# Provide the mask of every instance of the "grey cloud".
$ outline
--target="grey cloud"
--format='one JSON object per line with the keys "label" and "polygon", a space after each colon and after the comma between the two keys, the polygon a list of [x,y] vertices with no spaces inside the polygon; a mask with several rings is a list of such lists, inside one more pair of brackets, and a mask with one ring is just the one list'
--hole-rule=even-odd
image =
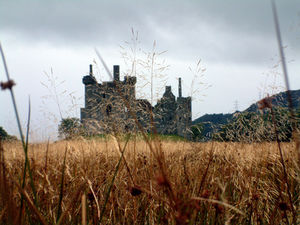
{"label": "grey cloud", "polygon": [[[270,2],[258,0],[246,1],[229,0],[201,1],[182,1],[178,0],[168,1],[147,1],[143,0],[106,1],[9,1],[2,0],[0,4],[0,24],[2,31],[14,33],[22,38],[23,36],[34,43],[46,41],[54,45],[83,45],[87,46],[110,45],[116,46],[130,37],[130,27],[140,31],[142,41],[150,43],[156,39],[163,48],[168,50],[173,54],[184,59],[190,59],[196,56],[210,60],[225,60],[246,63],[259,63],[266,57],[264,53],[273,52],[275,41],[274,30]],[[287,30],[293,24],[297,24],[297,15],[300,11],[300,3],[296,0],[285,1],[281,0],[277,3],[285,44],[292,45],[295,50],[300,50],[299,41],[295,41],[295,33]]]}
{"label": "grey cloud", "polygon": [[[45,94],[43,89],[34,87],[38,87],[42,72],[53,66],[58,75],[69,84],[68,89],[77,91],[81,96],[82,92],[81,76],[88,72],[88,64],[96,57],[93,51],[93,47],[99,47],[108,64],[122,63],[118,53],[118,45],[130,39],[130,31],[131,27],[138,31],[143,49],[151,49],[153,40],[157,40],[157,47],[158,51],[169,50],[162,56],[172,63],[167,75],[172,76],[170,82],[174,88],[177,84],[175,78],[179,75],[183,77],[184,91],[187,96],[189,83],[192,79],[192,75],[186,67],[193,66],[200,57],[206,70],[207,83],[214,85],[210,90],[204,90],[208,97],[201,105],[194,104],[193,117],[196,113],[219,112],[226,112],[231,109],[231,105],[236,97],[243,105],[248,106],[251,99],[258,95],[256,87],[264,78],[260,73],[270,70],[267,61],[278,54],[271,9],[269,0],[126,0],[112,0],[108,1],[94,0],[81,1],[77,0],[0,0],[0,38],[7,53],[7,60],[11,69],[12,77],[17,81],[16,92],[17,100],[20,104],[20,109],[27,109],[26,93],[31,92],[33,106],[38,106],[40,102],[40,97]],[[299,39],[300,35],[300,0],[277,0],[278,11],[284,44],[288,46],[286,50],[288,60],[294,59],[295,63],[289,65],[290,80],[292,88],[299,88],[298,63],[300,55]],[[0,124],[6,124],[6,118],[11,118],[11,113],[1,110]],[[8,96],[2,95],[0,100],[6,105],[11,104]],[[50,112],[55,111],[55,107],[49,106]],[[24,121],[28,112],[23,111]],[[41,115],[36,117],[42,120],[45,118]],[[8,123],[8,127],[15,127]],[[125,65],[120,69],[124,71]]]}

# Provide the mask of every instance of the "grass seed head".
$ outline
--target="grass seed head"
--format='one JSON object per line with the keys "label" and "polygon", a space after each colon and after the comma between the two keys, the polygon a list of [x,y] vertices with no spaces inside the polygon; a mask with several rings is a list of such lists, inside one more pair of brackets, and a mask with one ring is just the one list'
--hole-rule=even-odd
{"label": "grass seed head", "polygon": [[13,80],[9,80],[6,82],[0,82],[1,89],[3,90],[8,89],[12,89],[13,86],[16,85],[14,81]]}
{"label": "grass seed head", "polygon": [[272,99],[269,97],[265,97],[267,98],[264,98],[258,102],[258,108],[261,110],[266,109],[264,108],[268,108],[271,109],[272,107]]}

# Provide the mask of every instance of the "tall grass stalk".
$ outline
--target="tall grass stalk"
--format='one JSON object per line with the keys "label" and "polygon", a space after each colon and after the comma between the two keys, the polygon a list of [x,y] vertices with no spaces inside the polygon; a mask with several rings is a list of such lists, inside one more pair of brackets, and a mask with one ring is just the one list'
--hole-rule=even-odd
{"label": "tall grass stalk", "polygon": [[6,208],[3,209],[0,215],[0,221],[2,221],[5,214],[7,212],[9,218],[8,219],[8,223],[12,223],[10,224],[16,223],[16,219],[13,219],[16,210],[16,206],[12,196],[12,191],[11,193],[12,186],[9,184],[7,174],[7,170],[5,162],[4,148],[3,147],[2,139],[0,136],[0,192],[3,197],[3,200],[2,205],[5,207],[6,204]]}
{"label": "tall grass stalk", "polygon": [[[76,203],[81,193],[86,187],[86,183],[85,182],[80,184],[78,189],[76,190],[75,194],[71,195],[72,196],[73,196],[66,208],[67,209],[63,212],[62,213],[56,224],[57,225],[61,225],[64,221],[64,220],[67,215],[67,213],[70,213],[70,211],[75,208],[74,206]],[[73,212],[71,212],[71,213],[75,213]]]}
{"label": "tall grass stalk", "polygon": [[[19,190],[19,191],[26,201],[28,206],[29,206],[30,210],[30,212],[33,212],[37,217],[39,222],[44,225],[47,225],[47,223],[44,217],[40,212],[31,199],[29,195],[26,190],[19,185],[18,182],[16,182],[12,177],[10,178],[15,185],[16,185]],[[29,214],[28,216],[33,216]],[[18,223],[21,224],[23,223]],[[11,176],[11,174],[9,175]]]}
{"label": "tall grass stalk", "polygon": [[82,225],[87,225],[87,212],[86,199],[86,195],[85,192],[82,196],[81,202],[82,214]]}
{"label": "tall grass stalk", "polygon": [[[280,160],[283,170],[283,175],[285,184],[286,183],[288,195],[290,205],[293,215],[293,220],[295,224],[297,217],[297,215],[295,211],[294,206],[290,189],[290,185],[288,179],[288,174],[283,156],[281,145],[278,134],[278,130],[276,122],[275,116],[272,105],[271,107],[272,120],[273,122],[274,128],[274,132],[276,136],[276,141],[277,143],[280,156]],[[285,213],[286,215],[286,212]],[[288,219],[287,220],[288,222]]]}
{"label": "tall grass stalk", "polygon": [[287,94],[288,103],[292,121],[293,128],[295,131],[295,116],[293,106],[292,95],[291,97],[290,89],[288,73],[286,63],[285,56],[282,43],[280,28],[279,24],[278,17],[277,13],[275,0],[271,0],[272,5],[272,9],[275,26],[278,45],[281,61],[282,68],[283,72],[284,78]]}
{"label": "tall grass stalk", "polygon": [[109,197],[113,186],[114,182],[119,170],[120,165],[124,156],[125,151],[129,140],[130,140],[128,137],[123,148],[121,152],[121,155],[115,169],[113,177],[109,185],[107,192],[105,196],[105,200],[100,213],[100,217],[98,223],[99,224],[101,224],[104,214]]}
{"label": "tall grass stalk", "polygon": [[[25,186],[26,180],[26,172],[28,168],[28,171],[30,179],[30,184],[33,192],[34,198],[34,203],[37,207],[38,206],[38,202],[36,193],[36,189],[33,181],[32,170],[31,172],[30,162],[28,157],[28,153],[29,135],[30,126],[31,114],[31,107],[30,98],[28,104],[29,105],[28,112],[27,125],[25,147],[24,146],[25,159],[23,173],[23,177],[21,186],[24,190]],[[19,221],[21,224],[22,219],[23,203],[23,194],[21,197],[21,204],[19,216]]]}
{"label": "tall grass stalk", "polygon": [[[29,136],[30,122],[31,110],[30,99],[29,102],[29,110],[28,114],[27,129],[26,140],[25,142],[24,137],[17,107],[13,90],[13,85],[9,88],[9,92],[10,91],[14,109],[18,127],[21,140],[25,156],[24,171],[22,183],[22,187],[23,189],[25,185],[26,173],[26,168],[28,168],[28,170],[30,178],[30,182],[31,186],[34,196],[34,201],[35,205],[37,205],[37,201],[35,188],[33,179],[30,166],[30,162],[28,160],[28,146]],[[7,79],[7,82],[11,82],[11,81],[7,65],[6,60],[3,49],[1,43],[0,44],[0,49],[2,60],[4,67]],[[19,218],[21,222],[22,214],[21,216],[23,204],[23,196],[22,194],[20,213]]]}
{"label": "tall grass stalk", "polygon": [[59,199],[58,205],[57,218],[57,223],[61,215],[62,207],[62,203],[64,191],[64,182],[65,174],[66,162],[67,152],[68,148],[66,146],[65,150],[63,162],[61,176],[60,188]]}
{"label": "tall grass stalk", "polygon": [[[22,128],[18,112],[14,94],[12,86],[9,90],[10,91],[13,104],[15,114],[17,122],[19,132],[20,136],[23,145],[24,151],[25,149],[25,143]],[[10,81],[11,81],[5,57],[4,52],[0,41],[0,49],[2,60],[4,67],[8,83]]]}
{"label": "tall grass stalk", "polygon": [[[283,72],[286,88],[290,114],[290,118],[292,126],[292,132],[297,132],[296,127],[295,115],[294,113],[292,97],[290,91],[289,79],[287,69],[284,52],[282,44],[281,34],[278,19],[275,0],[271,0],[272,5],[272,9],[275,26],[276,31],[276,35],[279,49],[281,61]],[[278,150],[279,148],[281,162],[283,169],[284,175],[284,179],[286,183],[287,187],[288,197],[289,195],[290,206],[292,210],[293,216],[293,223],[296,223],[297,218],[297,214],[295,210],[291,194],[290,187],[288,180],[288,175],[283,157],[283,156],[279,139],[277,129],[273,108],[271,107],[272,118],[276,135],[276,139],[278,144]],[[298,152],[298,165],[300,165],[300,149],[296,149]],[[296,140],[297,143],[300,140]]]}
{"label": "tall grass stalk", "polygon": [[[129,111],[129,112],[134,119],[134,121],[142,135],[146,143],[149,147],[150,151],[154,156],[159,166],[160,172],[160,177],[161,175],[163,185],[167,188],[168,194],[171,202],[172,200],[174,207],[175,207],[177,200],[176,196],[173,189],[168,177],[166,168],[164,155],[161,142],[157,137],[156,133],[154,133],[154,138],[155,136],[154,143],[151,139],[150,141],[143,127],[139,122],[137,118],[137,116],[132,109],[132,108],[129,102],[125,97],[121,91],[121,90],[117,82],[115,82],[117,90],[119,94]],[[97,49],[95,49],[95,51],[100,60],[109,76],[113,79],[113,77],[106,64],[104,60]],[[154,127],[154,131],[156,131],[155,129]]]}

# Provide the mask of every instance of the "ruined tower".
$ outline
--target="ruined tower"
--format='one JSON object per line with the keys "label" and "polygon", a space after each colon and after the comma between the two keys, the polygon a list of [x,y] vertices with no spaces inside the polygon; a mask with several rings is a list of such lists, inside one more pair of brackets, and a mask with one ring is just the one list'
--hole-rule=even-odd
{"label": "ruined tower", "polygon": [[189,138],[191,134],[189,130],[192,124],[192,114],[191,101],[191,97],[182,97],[182,93],[181,78],[179,78],[179,82],[177,104],[176,114],[177,124],[177,134],[184,137]]}
{"label": "ruined tower", "polygon": [[155,125],[158,133],[165,134],[177,134],[176,123],[176,99],[174,95],[171,90],[171,86],[165,86],[165,91],[162,98],[159,100],[154,108],[154,111]]}
{"label": "ruined tower", "polygon": [[118,65],[113,66],[113,81],[98,83],[93,74],[93,69],[91,64],[89,74],[83,77],[82,81],[85,86],[85,107],[81,109],[81,122],[90,134],[117,132],[130,132],[137,129],[135,116],[146,132],[150,132],[151,114],[153,119],[157,132],[163,134],[176,134],[184,137],[189,138],[189,131],[191,124],[191,97],[182,97],[181,77],[179,79],[177,100],[170,87],[172,86],[166,86],[164,94],[154,107],[145,99],[136,99],[135,92],[136,77],[129,76],[125,76],[123,81],[120,80],[120,69]]}
{"label": "ruined tower", "polygon": [[92,67],[90,64],[90,74],[83,77],[83,83],[85,86],[85,107],[81,109],[81,121],[90,133],[105,133],[115,131],[122,132],[129,128],[133,125],[133,121],[127,108],[124,99],[131,105],[135,100],[135,91],[136,77],[124,76],[124,81],[120,81],[119,66],[115,65],[113,68],[113,81],[98,83],[92,73]]}
{"label": "ruined tower", "polygon": [[182,97],[182,93],[181,78],[179,78],[178,89],[178,95],[177,100],[171,90],[171,86],[166,86],[165,92],[154,108],[155,125],[158,133],[165,134],[176,134],[183,137],[188,138],[190,137],[191,117],[192,113],[191,104],[191,97]]}

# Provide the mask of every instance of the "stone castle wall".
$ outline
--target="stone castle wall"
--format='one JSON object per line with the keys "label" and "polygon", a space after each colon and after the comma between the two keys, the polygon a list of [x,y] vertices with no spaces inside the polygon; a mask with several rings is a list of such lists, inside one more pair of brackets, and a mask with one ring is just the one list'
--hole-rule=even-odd
{"label": "stone castle wall", "polygon": [[[176,134],[187,138],[191,135],[189,131],[191,124],[191,97],[182,97],[181,92],[181,77],[179,80],[179,96],[177,100],[171,90],[171,86],[167,86],[162,98],[157,103],[154,107],[146,99],[136,99],[135,92],[136,77],[125,76],[123,81],[120,81],[119,66],[114,66],[114,80],[110,82],[106,82],[98,83],[93,75],[91,64],[89,75],[83,77],[83,83],[85,86],[85,107],[81,109],[81,121],[89,133],[93,134],[98,133],[121,132],[126,132],[133,131],[138,129],[135,120],[136,118],[146,132],[151,132],[151,120],[152,120],[157,132],[163,134]],[[151,119],[151,112],[153,118]]]}

